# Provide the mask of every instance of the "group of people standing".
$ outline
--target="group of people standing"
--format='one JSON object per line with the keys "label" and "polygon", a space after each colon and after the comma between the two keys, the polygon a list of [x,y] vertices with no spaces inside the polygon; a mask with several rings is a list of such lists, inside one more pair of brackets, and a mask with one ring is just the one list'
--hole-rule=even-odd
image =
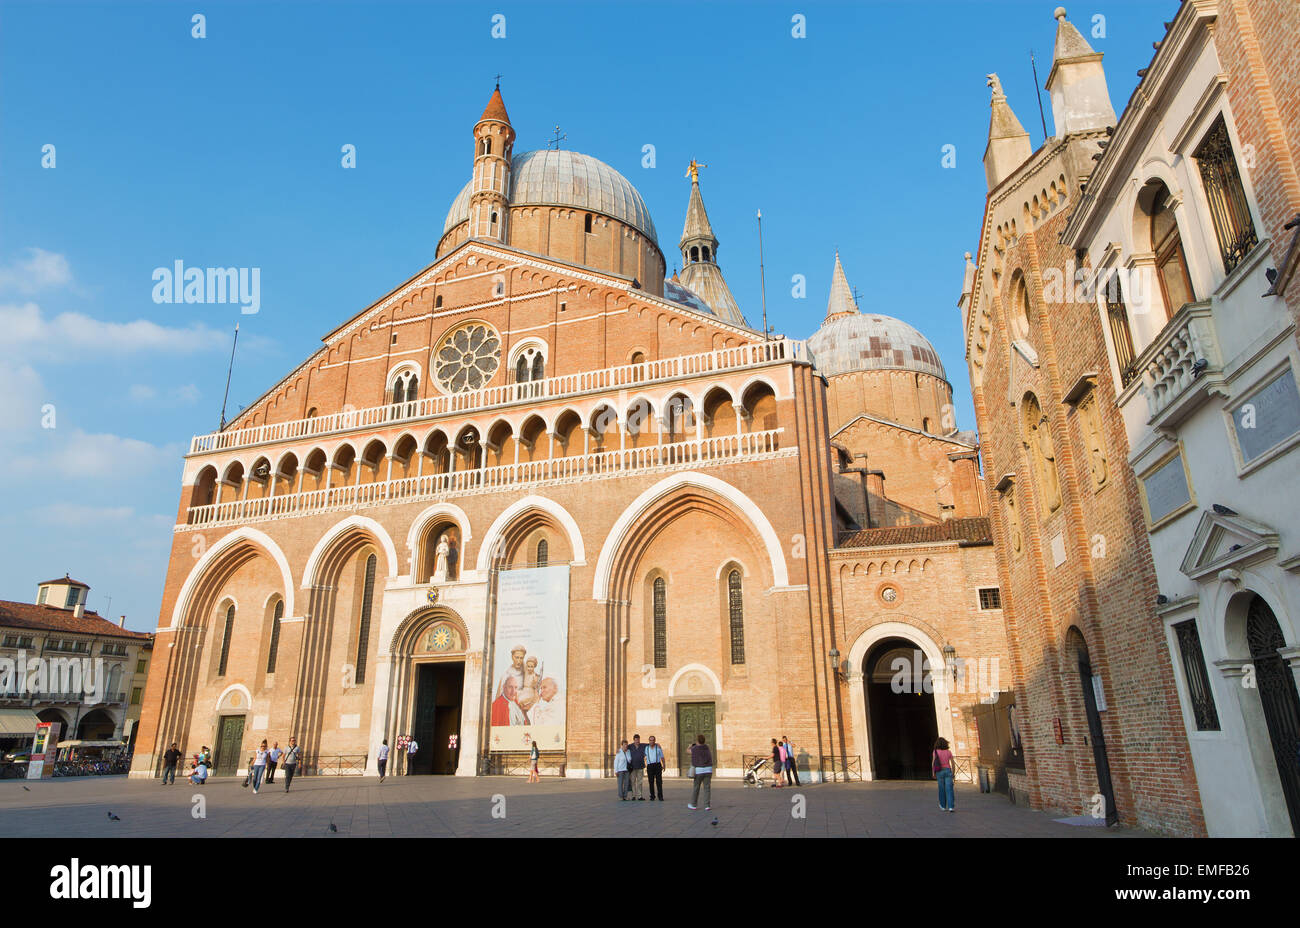
{"label": "group of people standing", "polygon": [[644,801],[644,783],[649,780],[650,801],[664,801],[662,777],[666,756],[662,748],[656,741],[655,736],[651,735],[645,744],[641,743],[639,734],[634,734],[632,742],[622,740],[614,760],[614,767],[618,782],[619,801]]}
{"label": "group of people standing", "polygon": [[[777,788],[784,786],[801,786],[798,774],[794,747],[787,736],[783,736],[779,742],[776,738],[771,739],[772,749],[773,786]],[[781,783],[783,775],[785,782]]]}
{"label": "group of people standing", "polygon": [[[387,739],[383,739],[377,753],[377,764],[380,782],[383,782],[387,774],[387,766],[390,755],[390,748]],[[405,741],[405,750],[407,758],[406,774],[411,773],[415,757],[419,749],[418,743],[413,736]],[[398,749],[402,748],[401,739],[399,739]]]}
{"label": "group of people standing", "polygon": [[[614,769],[618,783],[618,794],[620,801],[644,801],[644,783],[649,782],[650,801],[664,801],[663,772],[666,762],[666,753],[652,734],[643,745],[638,734],[634,734],[632,741],[622,740],[614,756]],[[690,746],[691,769],[693,784],[692,799],[687,808],[693,811],[699,807],[700,797],[703,792],[704,809],[710,810],[713,759],[704,735],[698,735],[696,743]]]}
{"label": "group of people standing", "polygon": [[268,749],[268,740],[263,740],[250,760],[250,770],[244,782],[244,786],[252,785],[253,792],[257,794],[264,779],[266,784],[274,783],[276,768],[282,764],[285,777],[285,791],[288,792],[302,753],[294,738],[290,738],[288,751],[281,750],[277,741]]}
{"label": "group of people standing", "polygon": [[[290,738],[288,750],[282,750],[277,742],[269,749],[267,740],[263,740],[250,758],[244,786],[252,785],[254,794],[258,792],[265,776],[265,783],[273,783],[277,767],[283,767],[285,791],[288,792],[301,758],[301,750],[294,738]],[[204,785],[212,768],[212,757],[210,748],[204,745],[191,763],[188,779],[194,785]],[[163,755],[162,785],[174,785],[176,769],[183,756],[174,741]]]}

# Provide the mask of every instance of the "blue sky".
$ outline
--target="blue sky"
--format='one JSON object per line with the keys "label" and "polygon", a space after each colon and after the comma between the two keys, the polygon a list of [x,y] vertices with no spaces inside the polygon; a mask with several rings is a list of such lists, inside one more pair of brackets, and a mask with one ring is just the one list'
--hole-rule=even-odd
{"label": "blue sky", "polygon": [[[187,440],[217,426],[233,325],[242,324],[230,409],[251,402],[315,349],[321,336],[430,262],[449,204],[469,176],[473,127],[499,73],[520,151],[544,147],[556,123],[568,135],[563,145],[606,161],[627,176],[648,202],[671,267],[689,190],[684,168],[692,156],[708,164],[700,178],[728,284],[752,323],[760,318],[756,209],[762,209],[769,319],[775,330],[800,339],[814,332],[824,313],[836,247],[863,309],[905,318],[934,342],[953,384],[960,427],[974,427],[957,307],[964,251],[975,251],[985,191],[982,162],[989,113],[985,74],[995,70],[1035,147],[1043,141],[1029,61],[1031,47],[1046,80],[1054,35],[1053,2],[743,3],[687,3],[49,3],[0,5],[0,438],[8,469],[0,490],[0,599],[30,599],[38,582],[68,572],[93,586],[89,606],[145,630],[156,626]],[[1121,111],[1177,2],[1165,0],[1070,7],[1070,18],[1105,57],[1112,101]],[[260,267],[261,310],[243,316],[236,305],[154,304],[152,271],[179,260],[190,266]],[[356,145],[356,169],[339,166],[344,144]],[[191,37],[193,13],[206,15],[206,38]],[[792,297],[793,275],[807,278],[807,298]],[[956,168],[941,167],[944,145],[956,146]],[[505,16],[505,39],[492,38],[493,14]],[[792,37],[794,15],[806,16],[806,38]],[[655,146],[656,167],[641,166],[646,144]],[[45,145],[54,145],[55,168],[41,167]]]}

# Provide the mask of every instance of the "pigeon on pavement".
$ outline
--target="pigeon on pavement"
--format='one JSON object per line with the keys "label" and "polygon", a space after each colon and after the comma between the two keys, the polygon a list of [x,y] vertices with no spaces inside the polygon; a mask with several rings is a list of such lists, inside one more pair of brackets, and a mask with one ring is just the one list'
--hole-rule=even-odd
{"label": "pigeon on pavement", "polygon": [[120,821],[119,817],[110,811],[108,813],[108,818],[113,821]]}

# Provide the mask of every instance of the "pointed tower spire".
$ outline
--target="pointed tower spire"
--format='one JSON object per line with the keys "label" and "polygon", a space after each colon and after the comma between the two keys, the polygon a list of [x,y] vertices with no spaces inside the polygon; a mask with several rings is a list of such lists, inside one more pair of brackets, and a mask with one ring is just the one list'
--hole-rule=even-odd
{"label": "pointed tower spire", "polygon": [[1116,124],[1116,117],[1110,100],[1102,62],[1103,55],[1094,50],[1074,25],[1067,20],[1065,7],[1058,7],[1053,14],[1058,22],[1054,46],[1053,64],[1045,85],[1050,94],[1056,134],[1060,138],[1071,133],[1098,129]]}
{"label": "pointed tower spire", "polygon": [[1032,152],[1029,136],[1011,109],[996,72],[987,75],[987,85],[992,89],[989,137],[983,160],[988,187],[991,190],[1029,158]]}
{"label": "pointed tower spire", "polygon": [[835,254],[835,262],[826,315],[823,324],[842,317],[860,313],[859,309],[854,298],[841,263],[838,249]]}
{"label": "pointed tower spire", "polygon": [[470,237],[508,242],[507,226],[511,172],[512,147],[515,136],[497,83],[481,118],[474,127],[475,150],[470,201]]}
{"label": "pointed tower spire", "polygon": [[679,282],[693,291],[704,301],[718,318],[730,323],[744,326],[748,325],[734,299],[717,264],[718,241],[711,227],[700,191],[698,175],[699,168],[708,166],[693,159],[690,163],[688,173],[692,184],[683,232],[679,245],[683,261]]}

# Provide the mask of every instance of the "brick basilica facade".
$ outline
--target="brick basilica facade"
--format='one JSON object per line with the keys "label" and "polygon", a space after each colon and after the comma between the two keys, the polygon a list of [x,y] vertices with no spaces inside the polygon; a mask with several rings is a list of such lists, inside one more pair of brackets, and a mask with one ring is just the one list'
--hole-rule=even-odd
{"label": "brick basilica facade", "polygon": [[[810,777],[929,777],[928,754],[936,735],[948,737],[959,756],[1002,764],[1015,748],[1006,732],[1007,648],[976,436],[953,428],[951,387],[933,347],[905,322],[858,310],[837,255],[826,320],[807,342],[767,337],[749,325],[725,283],[694,164],[681,248],[682,271],[670,277],[647,206],[626,178],[593,157],[558,149],[514,154],[514,132],[498,88],[473,131],[472,178],[452,203],[433,263],[325,336],[322,347],[218,433],[194,438],[186,466],[133,776],[156,776],[166,745],[215,748],[217,773],[238,772],[257,742],[299,740],[311,768],[375,772],[378,745],[411,734],[421,743],[414,772],[478,775],[510,769],[512,753],[493,748],[498,707],[504,714],[509,664],[502,597],[516,571],[566,567],[569,602],[540,604],[563,618],[566,673],[554,681],[564,736],[543,747],[543,769],[572,777],[608,776],[618,738],[654,735],[667,749],[669,774],[681,770],[683,742],[704,733],[725,777],[784,734],[798,746],[800,766]],[[536,693],[509,710],[537,713]],[[920,671],[899,687],[900,667]]]}

